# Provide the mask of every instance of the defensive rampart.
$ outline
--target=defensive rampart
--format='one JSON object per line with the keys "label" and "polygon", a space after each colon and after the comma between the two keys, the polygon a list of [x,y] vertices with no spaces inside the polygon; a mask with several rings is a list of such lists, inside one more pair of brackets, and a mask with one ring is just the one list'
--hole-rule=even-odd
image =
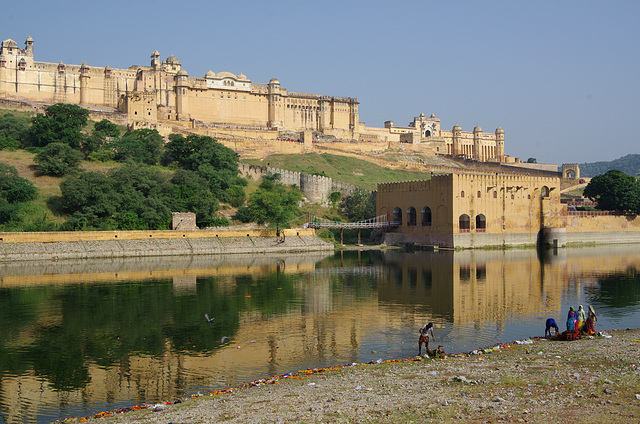
{"label": "defensive rampart", "polygon": [[354,185],[337,181],[325,176],[308,174],[300,172],[268,167],[264,167],[240,163],[239,168],[241,175],[257,180],[269,174],[280,174],[280,182],[286,185],[294,185],[299,188],[302,192],[311,202],[318,203],[326,203],[332,192],[340,192],[343,196],[351,193],[358,188]]}
{"label": "defensive rampart", "polygon": [[281,230],[277,233],[273,230],[254,230],[238,231],[221,229],[215,230],[178,231],[117,231],[69,232],[0,233],[0,262],[15,261],[130,257],[176,256],[183,255],[215,255],[247,253],[263,253],[325,251],[333,250],[333,246],[316,237],[314,229],[291,229]]}

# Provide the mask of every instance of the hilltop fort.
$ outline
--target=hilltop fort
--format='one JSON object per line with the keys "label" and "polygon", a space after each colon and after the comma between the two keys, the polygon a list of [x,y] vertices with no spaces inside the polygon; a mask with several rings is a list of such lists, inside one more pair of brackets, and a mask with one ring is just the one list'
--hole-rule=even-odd
{"label": "hilltop fort", "polygon": [[[466,132],[457,124],[450,130],[441,129],[439,117],[420,114],[404,127],[394,125],[392,121],[385,122],[383,127],[370,127],[359,120],[358,99],[287,91],[276,77],[265,83],[253,82],[243,74],[208,71],[201,77],[190,76],[173,54],[162,60],[158,50],[152,52],[149,66],[134,65],[126,69],[116,69],[109,66],[96,66],[41,62],[35,60],[34,41],[29,35],[21,49],[13,39],[3,40],[0,50],[0,98],[5,102],[29,102],[38,104],[73,103],[100,112],[120,113],[121,121],[131,128],[155,128],[165,135],[175,131],[187,131],[210,135],[222,141],[284,141],[305,143],[308,151],[312,142],[371,142],[370,151],[395,142],[427,154],[449,156],[454,158],[497,163],[516,163],[520,160],[505,155],[505,131],[500,127],[491,133],[486,133],[477,125],[472,132]],[[299,149],[289,145],[292,153]],[[266,148],[263,143],[257,150]]]}

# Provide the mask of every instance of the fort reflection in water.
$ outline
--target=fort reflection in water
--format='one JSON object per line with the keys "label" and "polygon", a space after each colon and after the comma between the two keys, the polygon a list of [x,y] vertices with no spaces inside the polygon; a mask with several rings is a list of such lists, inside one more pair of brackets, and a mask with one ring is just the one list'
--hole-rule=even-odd
{"label": "fort reflection in water", "polygon": [[[425,321],[435,322],[438,341],[449,352],[463,351],[542,333],[540,324],[548,315],[560,319],[571,302],[589,302],[584,289],[597,289],[599,277],[640,269],[640,255],[632,247],[619,247],[565,249],[541,259],[535,250],[438,252],[363,251],[297,255],[157,258],[5,264],[0,265],[0,299],[3,303],[0,357],[0,422],[42,422],[140,403],[167,400],[201,390],[235,386],[252,380],[311,367],[416,355],[416,331]],[[601,329],[617,324],[606,319],[606,305],[598,305]],[[205,323],[204,312],[215,316],[214,323]],[[221,334],[229,337],[232,343],[220,344]],[[630,305],[638,317],[638,303]]]}

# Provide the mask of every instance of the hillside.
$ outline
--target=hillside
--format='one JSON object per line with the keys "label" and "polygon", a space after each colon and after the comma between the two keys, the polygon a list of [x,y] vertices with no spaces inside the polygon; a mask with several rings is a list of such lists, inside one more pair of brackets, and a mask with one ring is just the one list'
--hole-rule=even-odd
{"label": "hillside", "polygon": [[[22,150],[9,151],[5,150],[0,150],[0,162],[13,166],[18,172],[20,176],[29,180],[38,188],[38,197],[33,203],[39,212],[31,213],[34,215],[45,215],[48,221],[59,223],[64,221],[63,217],[57,216],[51,210],[49,204],[52,197],[61,196],[60,185],[63,178],[48,176],[37,172],[34,160],[35,154]],[[114,163],[99,163],[86,161],[82,163],[82,168],[87,171],[101,171],[105,172],[118,164]]]}
{"label": "hillside", "polygon": [[351,157],[327,154],[309,153],[287,155],[281,154],[269,156],[263,159],[246,159],[241,162],[259,166],[267,166],[312,174],[324,175],[338,181],[349,183],[367,190],[376,190],[378,183],[413,180],[422,180],[431,178],[429,173],[414,171],[396,170],[382,167],[368,161]]}
{"label": "hillside", "polygon": [[600,174],[603,174],[612,169],[617,169],[628,175],[636,176],[636,175],[640,174],[640,154],[630,154],[612,161],[602,161],[590,163],[584,163],[580,164],[580,174],[584,177],[593,177]]}

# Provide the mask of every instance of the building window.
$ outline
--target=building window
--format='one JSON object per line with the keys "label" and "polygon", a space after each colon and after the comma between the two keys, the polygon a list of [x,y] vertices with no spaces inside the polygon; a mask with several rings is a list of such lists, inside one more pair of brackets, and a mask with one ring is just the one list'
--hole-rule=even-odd
{"label": "building window", "polygon": [[470,230],[470,219],[468,215],[466,214],[462,214],[459,218],[459,231],[462,232],[469,232]]}
{"label": "building window", "polygon": [[464,198],[465,196],[465,192],[463,191],[461,191],[461,197]]}
{"label": "building window", "polygon": [[549,189],[547,186],[543,186],[541,192],[542,197],[545,198],[549,197],[550,190]]}
{"label": "building window", "polygon": [[481,191],[478,191],[477,194],[477,198],[481,198]]}
{"label": "building window", "polygon": [[398,207],[396,207],[395,209],[394,207],[392,221],[398,224],[398,225],[402,225],[402,210]]}
{"label": "building window", "polygon": [[422,226],[431,226],[432,224],[432,215],[431,210],[430,208],[425,206],[422,210],[421,213],[421,218]]}
{"label": "building window", "polygon": [[476,232],[485,232],[486,230],[486,217],[482,214],[480,214],[476,216]]}
{"label": "building window", "polygon": [[494,199],[497,198],[497,191],[494,191],[493,193],[493,197]]}
{"label": "building window", "polygon": [[407,211],[407,226],[416,226],[416,210],[412,205]]}

